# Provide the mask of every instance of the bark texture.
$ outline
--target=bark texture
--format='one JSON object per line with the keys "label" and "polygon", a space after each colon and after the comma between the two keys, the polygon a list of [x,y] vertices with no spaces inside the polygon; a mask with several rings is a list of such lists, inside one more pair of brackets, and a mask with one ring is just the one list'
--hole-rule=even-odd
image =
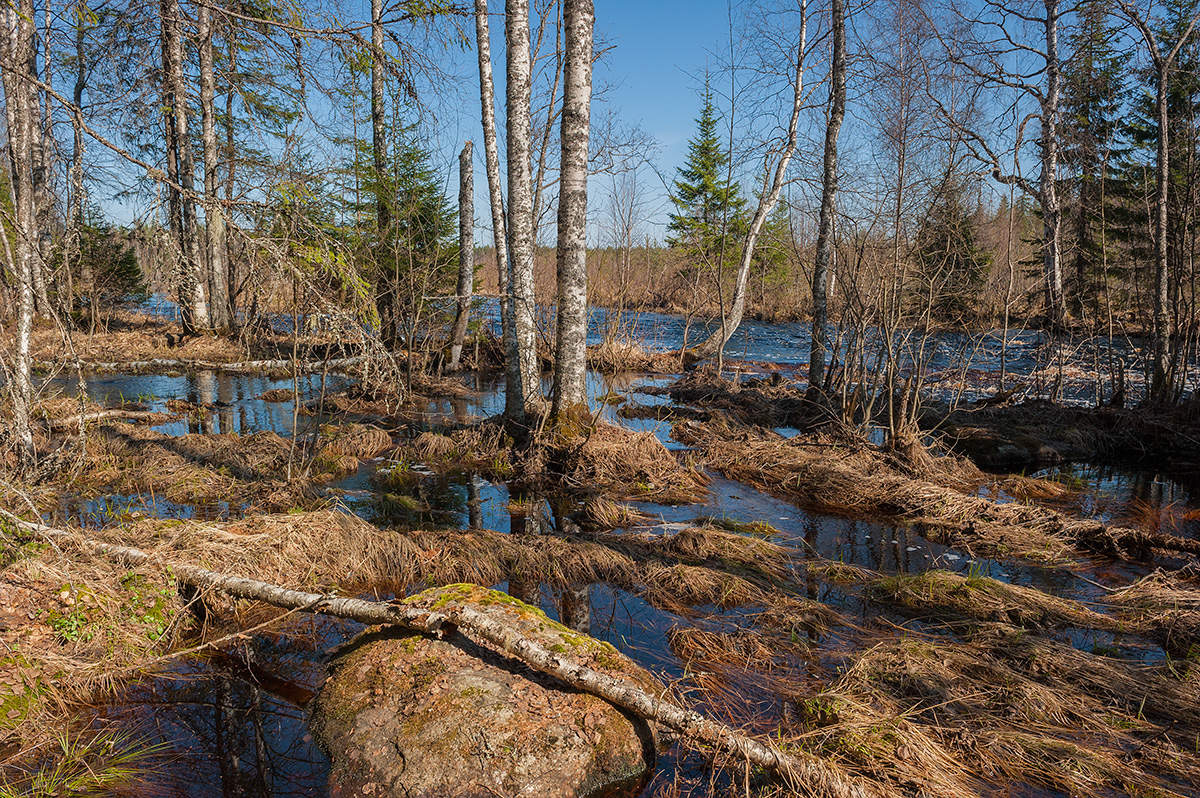
{"label": "bark texture", "polygon": [[384,68],[382,60],[384,37],[382,18],[383,0],[371,0],[371,71],[370,108],[372,139],[372,161],[375,176],[376,230],[376,261],[379,274],[376,289],[376,302],[379,313],[383,340],[390,345],[395,345],[399,339],[400,322],[397,316],[394,270],[385,243],[391,223],[388,197],[385,191],[386,163],[385,159],[386,135],[384,108]]}
{"label": "bark texture", "polygon": [[459,263],[456,293],[457,297],[456,315],[452,330],[449,370],[456,371],[460,368],[462,351],[468,326],[474,285],[474,212],[473,143],[467,140],[459,156]]}
{"label": "bark texture", "polygon": [[215,89],[213,46],[213,28],[211,10],[206,3],[198,5],[198,25],[203,158],[204,162],[204,194],[206,242],[210,298],[209,309],[212,325],[217,330],[228,330],[232,324],[232,309],[229,295],[225,215],[218,197],[217,169],[218,165],[218,149],[214,107]]}
{"label": "bark texture", "polygon": [[180,188],[171,188],[170,209],[178,259],[178,298],[183,326],[189,332],[211,326],[195,220],[194,163],[188,125],[187,94],[183,71],[184,53],[182,15],[179,0],[163,0],[161,7],[163,50],[164,112],[167,118],[168,175]]}
{"label": "bark texture", "polygon": [[818,226],[818,236],[812,281],[812,328],[809,371],[809,384],[812,389],[822,388],[826,378],[826,359],[829,346],[827,329],[828,319],[828,287],[835,273],[835,259],[834,222],[838,182],[838,140],[845,111],[846,83],[846,42],[844,0],[832,0],[832,59],[829,103],[830,107],[824,145],[822,192]]}
{"label": "bark texture", "polygon": [[500,179],[500,166],[495,117],[495,101],[490,48],[490,39],[487,4],[486,0],[475,0],[476,39],[480,82],[481,116],[485,154],[485,167],[488,184],[494,246],[498,279],[498,290],[501,313],[502,345],[507,357],[511,354],[514,340],[513,321],[508,294],[509,259],[503,194]]}
{"label": "bark texture", "polygon": [[1046,92],[1043,100],[1041,149],[1042,155],[1040,186],[1044,236],[1043,263],[1048,318],[1051,329],[1061,329],[1066,321],[1061,250],[1061,210],[1058,194],[1058,162],[1059,152],[1058,111],[1060,99],[1060,65],[1057,45],[1059,12],[1058,0],[1045,0]]}
{"label": "bark texture", "polygon": [[594,17],[593,0],[565,0],[565,81],[562,113],[557,256],[557,329],[552,411],[556,417],[574,408],[586,408],[587,270],[586,256],[587,188]]}
{"label": "bark texture", "polygon": [[534,231],[532,211],[531,140],[531,71],[529,9],[528,0],[507,0],[505,21],[507,76],[506,86],[507,138],[509,273],[509,300],[513,323],[513,341],[507,360],[506,417],[519,426],[525,426],[541,404],[540,371],[537,354],[537,339],[533,275],[534,259]]}
{"label": "bark texture", "polygon": [[10,5],[4,12],[6,61],[19,69],[3,69],[8,146],[14,196],[14,240],[10,242],[6,232],[0,229],[5,239],[5,251],[16,279],[17,307],[16,341],[13,351],[11,396],[13,404],[13,441],[22,465],[30,468],[36,458],[29,417],[33,394],[31,371],[30,341],[35,313],[34,277],[38,235],[36,227],[33,180],[33,160],[32,143],[37,103],[30,76],[21,74],[20,67],[31,63],[34,47],[33,0],[21,0],[18,6]]}

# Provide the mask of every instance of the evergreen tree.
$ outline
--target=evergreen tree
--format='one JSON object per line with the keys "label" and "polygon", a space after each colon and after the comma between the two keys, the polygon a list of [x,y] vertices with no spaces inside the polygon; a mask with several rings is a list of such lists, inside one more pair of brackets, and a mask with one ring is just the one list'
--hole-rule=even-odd
{"label": "evergreen tree", "polygon": [[[454,293],[458,250],[456,209],[445,196],[439,174],[432,164],[430,151],[424,147],[414,127],[402,126],[388,132],[391,145],[383,176],[376,170],[370,141],[356,141],[353,169],[363,190],[351,216],[358,220],[359,249],[367,263],[364,271],[373,284],[386,340],[399,340],[426,311],[425,298],[438,293]],[[378,233],[374,229],[374,210],[380,202],[388,208],[388,228]]]}
{"label": "evergreen tree", "polygon": [[672,201],[676,210],[669,218],[667,245],[685,250],[700,263],[714,264],[722,258],[736,252],[746,225],[745,202],[736,183],[729,179],[729,153],[723,149],[716,130],[719,120],[710,89],[706,83],[697,133],[689,143],[689,154],[685,165],[678,170],[679,178],[675,181]]}
{"label": "evergreen tree", "polygon": [[1129,56],[1113,48],[1119,32],[1110,24],[1113,0],[1086,0],[1079,8],[1076,25],[1068,35],[1069,56],[1063,65],[1062,127],[1064,164],[1073,174],[1075,207],[1067,210],[1068,229],[1073,229],[1076,244],[1071,273],[1074,311],[1081,314],[1086,305],[1098,314],[1099,288],[1106,257],[1106,239],[1102,224],[1110,195],[1108,183],[1115,162],[1122,154],[1119,136],[1122,120],[1122,108],[1126,93],[1124,79]]}
{"label": "evergreen tree", "polygon": [[977,296],[990,266],[990,257],[977,240],[977,209],[968,207],[970,185],[963,176],[951,171],[945,175],[916,234],[914,257],[926,287],[925,299],[935,318],[950,322],[969,321],[977,312]]}
{"label": "evergreen tree", "polygon": [[[1167,270],[1171,303],[1177,314],[1187,315],[1190,311],[1180,305],[1185,300],[1179,288],[1190,281],[1196,254],[1196,241],[1200,239],[1200,36],[1193,35],[1178,53],[1167,84],[1169,168],[1167,202]],[[1156,154],[1159,136],[1155,107],[1155,76],[1151,68],[1137,72],[1141,83],[1124,128],[1129,148],[1121,166],[1121,209],[1115,216],[1117,232],[1126,242],[1131,269],[1153,269],[1154,241],[1152,220]],[[1160,18],[1158,36],[1165,49],[1173,47],[1190,21],[1200,10],[1200,0],[1170,0]],[[1136,273],[1129,277],[1134,286],[1140,284]]]}

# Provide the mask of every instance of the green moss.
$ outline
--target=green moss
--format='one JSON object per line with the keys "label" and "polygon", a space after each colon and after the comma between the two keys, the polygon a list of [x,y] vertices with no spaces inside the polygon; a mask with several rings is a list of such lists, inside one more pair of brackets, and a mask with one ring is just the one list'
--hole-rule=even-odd
{"label": "green moss", "polygon": [[8,655],[0,659],[0,670],[9,671],[20,675],[21,684],[8,686],[0,693],[0,729],[10,729],[15,727],[29,716],[47,690],[40,668],[19,652],[13,650]]}

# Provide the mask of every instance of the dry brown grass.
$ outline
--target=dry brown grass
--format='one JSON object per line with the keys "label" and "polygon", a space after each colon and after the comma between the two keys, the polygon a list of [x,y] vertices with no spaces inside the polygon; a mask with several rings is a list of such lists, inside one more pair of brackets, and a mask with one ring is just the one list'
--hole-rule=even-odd
{"label": "dry brown grass", "polygon": [[561,473],[561,480],[568,488],[601,494],[614,499],[637,499],[669,504],[699,502],[707,495],[707,479],[703,472],[685,465],[650,432],[639,432],[598,421],[593,426],[574,432],[561,433],[549,442],[553,453],[547,457]]}
{"label": "dry brown grass", "polygon": [[39,325],[35,330],[31,340],[31,347],[35,360],[70,363],[73,359],[72,349],[82,361],[101,362],[140,361],[160,358],[225,363],[248,359],[248,352],[232,339],[212,336],[189,337],[183,344],[172,347],[168,345],[167,335],[182,336],[182,329],[176,324],[134,314],[124,314],[106,330],[90,334],[85,330],[70,331],[70,348],[65,344],[62,332],[54,327]]}
{"label": "dry brown grass", "polygon": [[625,503],[616,502],[604,497],[593,497],[586,502],[584,508],[584,516],[589,523],[589,528],[600,529],[610,529],[636,527],[653,523],[654,519],[650,516]]}
{"label": "dry brown grass", "polygon": [[1200,657],[1200,581],[1193,566],[1178,572],[1159,570],[1112,594],[1109,600],[1125,610],[1132,622],[1155,632],[1155,636],[1172,655],[1181,658],[1195,660]]}
{"label": "dry brown grass", "polygon": [[1137,627],[1116,616],[1099,612],[1078,601],[1061,597],[1030,587],[1005,582],[982,576],[967,576],[944,570],[930,570],[918,574],[886,576],[880,575],[865,582],[867,593],[875,600],[899,605],[908,609],[939,614],[949,611],[965,618],[1003,622],[1026,628],[1039,628],[1071,626],[1122,633],[1139,631]]}
{"label": "dry brown grass", "polygon": [[[1188,733],[1146,715],[1141,699],[1160,688],[1195,700],[1195,686],[1179,684],[1172,676],[1154,675],[1129,664],[1090,655],[1000,626],[967,643],[890,637],[854,655],[854,664],[829,688],[803,704],[808,731],[801,738],[811,751],[846,757],[885,782],[947,796],[987,794],[998,787],[1024,783],[1073,795],[1139,794],[1180,795],[1179,786],[1196,782],[1200,766],[1179,744]],[[1129,756],[1129,750],[1155,752],[1150,756]],[[1075,680],[1082,672],[1091,675],[1085,682]],[[1104,678],[1113,683],[1096,690]],[[1192,728],[1194,716],[1185,721]]]}
{"label": "dry brown grass", "polygon": [[656,352],[650,351],[636,341],[610,338],[587,348],[587,361],[591,368],[606,374],[629,372],[677,374],[682,367],[678,353]]}
{"label": "dry brown grass", "polygon": [[936,482],[915,477],[892,463],[884,453],[867,444],[849,445],[843,440],[817,435],[788,439],[758,428],[734,426],[719,419],[706,424],[684,423],[675,426],[675,438],[701,449],[705,463],[731,478],[753,485],[771,494],[821,512],[915,524],[924,536],[959,547],[976,556],[1016,557],[1046,563],[1069,563],[1079,549],[1117,556],[1143,557],[1156,548],[1193,553],[1200,552],[1200,541],[1073,518],[1049,507],[1015,502],[1002,503],[971,493],[977,486],[969,479],[957,489],[949,485],[948,471]]}

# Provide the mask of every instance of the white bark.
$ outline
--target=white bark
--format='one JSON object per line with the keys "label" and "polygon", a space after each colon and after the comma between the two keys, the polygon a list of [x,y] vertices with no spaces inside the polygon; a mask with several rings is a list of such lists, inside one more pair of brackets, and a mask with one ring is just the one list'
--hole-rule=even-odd
{"label": "white bark", "polygon": [[37,105],[32,82],[20,71],[29,65],[34,45],[33,0],[21,0],[18,6],[9,5],[4,14],[6,27],[5,59],[9,68],[3,69],[3,80],[15,210],[14,241],[5,241],[5,250],[17,281],[18,315],[12,372],[13,432],[22,466],[32,467],[35,453],[29,417],[33,394],[31,374],[30,342],[34,317],[34,262],[37,256],[37,231],[34,205],[32,140],[34,136],[34,117]]}
{"label": "white bark", "polygon": [[476,35],[480,84],[481,110],[486,172],[488,182],[500,305],[503,349],[507,356],[511,352],[514,339],[513,322],[508,295],[508,275],[509,271],[507,239],[507,227],[504,210],[504,203],[500,179],[500,169],[494,107],[495,103],[491,60],[487,0],[475,0]]}
{"label": "white bark", "polygon": [[809,373],[809,389],[821,389],[824,383],[828,345],[828,288],[835,275],[835,260],[834,223],[838,178],[838,140],[845,110],[846,82],[846,46],[844,0],[832,0],[832,60],[830,78],[830,107],[825,139],[821,200],[817,244],[812,281],[812,299],[813,305]]}
{"label": "white bark", "polygon": [[507,362],[506,415],[513,422],[524,425],[539,408],[541,396],[535,316],[535,299],[533,279],[534,255],[534,229],[532,213],[531,138],[531,80],[529,6],[528,0],[507,0],[505,25],[507,73],[506,90],[507,122],[507,163],[509,196],[508,223],[509,253],[509,297],[513,322],[514,341]]}
{"label": "white bark", "polygon": [[204,182],[206,245],[208,258],[210,295],[209,308],[212,325],[216,330],[228,330],[232,323],[232,310],[229,296],[227,256],[226,227],[224,213],[217,195],[218,150],[214,108],[215,90],[213,47],[213,30],[211,10],[203,1],[198,7],[198,24],[203,157],[204,161]]}
{"label": "white bark", "polygon": [[457,305],[455,321],[452,330],[450,356],[448,368],[451,372],[460,369],[462,351],[468,326],[474,285],[474,211],[473,144],[468,140],[460,153],[459,160],[460,185],[459,190],[459,233],[460,245],[457,287]]}
{"label": "white bark", "polygon": [[1200,23],[1200,13],[1193,17],[1188,26],[1170,51],[1164,54],[1149,21],[1133,6],[1125,0],[1119,0],[1123,11],[1141,34],[1147,46],[1155,72],[1156,86],[1156,117],[1158,129],[1154,226],[1155,234],[1154,331],[1153,359],[1149,398],[1160,401],[1168,398],[1171,391],[1169,367],[1172,327],[1169,313],[1168,232],[1168,184],[1170,171],[1169,156],[1168,79],[1177,55]]}
{"label": "white bark", "polygon": [[1062,329],[1066,315],[1061,260],[1061,210],[1057,193],[1059,140],[1058,132],[1059,82],[1060,66],[1057,49],[1058,21],[1060,13],[1057,0],[1044,0],[1045,16],[1046,73],[1047,85],[1041,114],[1042,132],[1041,140],[1042,158],[1040,185],[1044,235],[1043,266],[1046,289],[1047,312],[1051,329]]}
{"label": "white bark", "polygon": [[375,248],[377,276],[376,299],[384,342],[394,346],[400,339],[400,321],[398,317],[396,278],[385,242],[391,224],[389,199],[385,191],[386,179],[386,163],[385,159],[386,137],[384,102],[384,69],[383,60],[384,34],[382,20],[383,0],[371,0],[371,39],[372,43],[370,105],[373,167],[375,174],[376,228]]}
{"label": "white bark", "polygon": [[578,406],[586,410],[587,267],[586,263],[587,183],[593,44],[594,9],[592,0],[565,0],[565,77],[562,113],[558,222],[557,273],[557,329],[552,411],[556,417]]}
{"label": "white bark", "polygon": [[182,15],[179,0],[162,0],[161,17],[163,44],[163,60],[164,112],[167,118],[168,175],[176,181],[182,190],[171,192],[172,226],[178,252],[179,303],[186,330],[209,329],[210,325],[203,270],[195,227],[194,169],[188,125],[186,84],[183,75],[184,53]]}
{"label": "white bark", "polygon": [[804,57],[807,31],[806,0],[801,0],[799,8],[801,21],[793,84],[793,106],[783,147],[772,171],[769,153],[763,189],[743,246],[736,281],[729,311],[721,326],[693,348],[689,355],[696,359],[714,356],[721,352],[740,324],[744,316],[748,279],[758,239],[763,226],[779,201],[789,165],[797,147],[798,121],[803,102]]}
{"label": "white bark", "polygon": [[[83,176],[83,159],[85,148],[83,130],[77,119],[72,114],[73,144],[70,172],[71,188],[68,199],[67,223],[69,228],[67,251],[68,270],[72,258],[77,258],[80,253],[82,231],[86,213],[86,200]],[[75,9],[75,80],[73,88],[73,99],[75,108],[82,108],[87,75],[87,55],[85,37],[87,21],[85,0],[79,0]],[[91,262],[80,259],[81,290],[89,300],[89,320],[94,319],[94,278]]]}

